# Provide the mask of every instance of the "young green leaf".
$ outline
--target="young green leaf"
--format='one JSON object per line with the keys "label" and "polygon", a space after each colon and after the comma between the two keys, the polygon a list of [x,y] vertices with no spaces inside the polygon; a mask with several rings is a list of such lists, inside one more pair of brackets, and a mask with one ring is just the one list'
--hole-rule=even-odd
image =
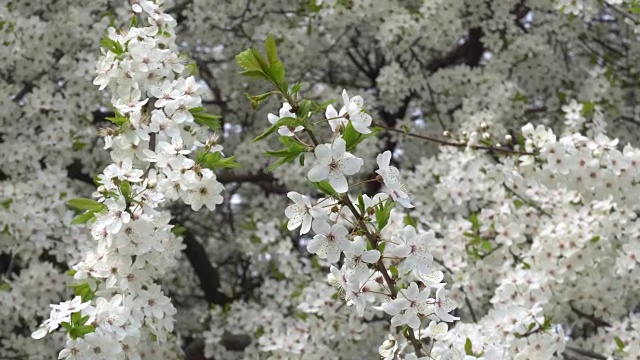
{"label": "young green leaf", "polygon": [[200,107],[196,107],[189,110],[193,117],[195,122],[199,125],[208,127],[214,130],[220,129],[220,120],[221,116],[219,116],[207,113],[204,108]]}
{"label": "young green leaf", "polygon": [[464,344],[465,354],[470,356],[474,356],[473,350],[472,347],[473,346],[471,340],[468,338],[466,338],[465,345]]}
{"label": "young green leaf", "polygon": [[267,54],[267,58],[270,64],[272,64],[272,65],[278,61],[278,57],[276,43],[275,39],[272,35],[268,35],[265,43],[266,47]]}
{"label": "young green leaf", "polygon": [[129,181],[125,180],[123,180],[122,182],[121,180],[120,189],[121,193],[125,198],[126,199],[130,199],[131,193],[131,185]]}
{"label": "young green leaf", "polygon": [[303,124],[304,120],[300,118],[285,117],[280,119],[270,126],[267,130],[257,137],[253,139],[253,142],[257,142],[265,138],[269,135],[274,132],[282,126],[285,126],[295,128],[295,127]]}
{"label": "young green leaf", "polygon": [[92,210],[90,210],[74,217],[70,223],[72,225],[77,225],[86,223],[91,220],[95,217],[95,214],[99,211]]}
{"label": "young green leaf", "polygon": [[322,192],[327,195],[332,196],[336,194],[336,192],[333,188],[328,181],[322,181],[318,182],[311,182],[312,185]]}
{"label": "young green leaf", "polygon": [[389,222],[390,216],[391,211],[395,205],[395,202],[391,201],[385,201],[387,202],[382,202],[375,206],[376,210],[375,215],[378,230],[382,230]]}
{"label": "young green leaf", "polygon": [[67,201],[67,205],[73,208],[81,210],[95,210],[106,209],[106,205],[94,200],[86,198],[75,198]]}
{"label": "young green leaf", "polygon": [[345,129],[343,134],[343,138],[346,143],[346,151],[354,151],[357,145],[366,139],[375,135],[382,129],[378,127],[372,128],[370,134],[362,134],[356,131],[352,125],[350,120]]}
{"label": "young green leaf", "polygon": [[236,61],[238,65],[247,71],[262,71],[260,65],[256,59],[254,55],[253,49],[248,49],[236,55]]}
{"label": "young green leaf", "polygon": [[240,167],[240,164],[235,161],[235,156],[224,158],[220,152],[209,153],[203,152],[199,152],[197,155],[197,163],[201,164],[204,167],[213,170],[224,168],[235,168]]}
{"label": "young green leaf", "polygon": [[285,136],[281,136],[279,140],[286,148],[281,150],[273,151],[269,151],[265,152],[266,155],[281,158],[269,166],[268,171],[272,171],[278,167],[282,165],[293,161],[303,154],[307,149],[304,145],[293,139]]}

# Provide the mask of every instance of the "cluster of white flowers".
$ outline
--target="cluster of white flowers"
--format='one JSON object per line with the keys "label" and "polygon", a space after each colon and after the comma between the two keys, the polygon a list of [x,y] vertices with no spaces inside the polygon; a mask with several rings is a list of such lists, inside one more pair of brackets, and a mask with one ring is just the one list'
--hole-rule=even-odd
{"label": "cluster of white flowers", "polygon": [[[103,358],[194,359],[193,348],[204,337],[204,357],[219,359],[265,358],[322,359],[351,358],[430,359],[637,358],[640,324],[637,314],[640,283],[637,205],[637,150],[639,117],[636,65],[640,51],[636,0],[483,1],[437,0],[420,2],[314,1],[292,10],[277,2],[192,0],[122,1],[25,0],[0,3],[0,76],[5,82],[0,98],[0,359]],[[250,110],[242,93],[257,91],[254,80],[240,81],[233,63],[234,56],[268,34],[274,35],[289,74],[312,99],[332,97],[345,86],[361,96],[344,95],[340,106],[329,106],[322,121],[278,127],[281,141],[305,147],[300,166],[283,166],[270,173],[262,152],[276,142],[249,142],[269,122],[298,118],[299,100],[289,96],[277,113],[267,107]],[[234,149],[243,168],[216,176],[212,171],[222,148],[202,125],[201,102],[228,116],[221,133],[226,149]],[[195,251],[221,276],[222,306],[213,306],[205,285],[193,275],[204,267],[190,261]],[[171,209],[202,248],[184,248],[165,208],[172,199],[188,205]],[[409,134],[430,136],[449,130],[442,140],[462,145],[460,149],[427,145]],[[105,49],[95,76],[96,47],[108,26],[122,27],[132,19],[132,30],[112,30],[102,43]],[[90,175],[100,172],[95,200],[68,201],[96,190]],[[175,44],[177,30],[179,49],[197,59],[198,68],[186,65]],[[220,207],[222,184],[229,183],[229,206]],[[378,135],[353,147],[352,139],[372,131]],[[336,197],[311,198],[315,187]],[[308,125],[320,140],[317,145],[307,139]],[[502,149],[479,150],[473,147],[499,143]],[[116,126],[104,130],[106,112]],[[76,225],[90,220],[93,232]],[[163,5],[181,24],[159,10]],[[454,328],[444,320],[460,317]],[[288,224],[276,215],[284,209]]]}
{"label": "cluster of white flowers", "polygon": [[[390,164],[392,153],[387,151],[377,156],[378,169],[376,181],[381,183],[383,191],[372,196],[362,195],[352,201],[348,193],[351,188],[346,177],[357,174],[365,162],[347,150],[346,132],[350,128],[363,135],[371,133],[370,126],[372,119],[364,110],[362,97],[358,96],[351,98],[343,91],[344,107],[338,112],[329,104],[325,116],[332,132],[331,143],[316,143],[313,151],[314,157],[307,177],[313,183],[325,182],[330,185],[331,197],[314,200],[296,192],[289,192],[288,197],[294,202],[285,209],[289,231],[300,227],[302,235],[312,229],[315,235],[307,244],[308,251],[331,264],[329,278],[330,283],[337,287],[349,306],[354,306],[359,316],[364,316],[366,308],[371,308],[393,316],[390,321],[392,326],[409,326],[411,332],[408,338],[413,340],[414,351],[419,354],[427,353],[415,336],[431,322],[430,328],[437,326],[446,334],[446,325],[438,324],[439,321],[450,322],[460,319],[450,314],[458,305],[447,294],[442,273],[433,267],[433,258],[430,252],[434,236],[433,230],[419,235],[413,226],[408,225],[398,234],[387,234],[385,228],[389,221],[393,205],[397,203],[406,208],[413,207],[403,185],[399,170]],[[401,354],[397,351],[388,358]]]}
{"label": "cluster of white flowers", "polygon": [[[428,192],[435,198],[457,194],[457,202],[442,202],[419,220],[439,232],[433,243],[433,256],[440,258],[447,275],[458,279],[452,286],[452,295],[458,302],[463,300],[474,313],[474,323],[458,324],[455,332],[443,339],[444,345],[460,348],[470,339],[474,354],[484,353],[485,358],[550,358],[573,349],[594,349],[598,356],[618,353],[631,356],[634,350],[630,342],[616,343],[614,336],[634,337],[633,330],[627,334],[627,325],[612,327],[626,316],[640,289],[639,283],[637,202],[630,194],[636,193],[639,151],[630,144],[619,150],[618,142],[601,133],[590,139],[577,133],[559,138],[547,127],[528,124],[522,128],[521,143],[526,154],[516,152],[497,163],[475,150],[442,151],[438,159],[431,159],[421,164],[408,180],[413,191]],[[475,177],[465,193],[454,193],[453,180],[461,181],[469,176]],[[458,208],[460,204],[475,211],[461,220]],[[452,163],[468,172],[455,174],[450,171]],[[492,305],[488,313],[481,305],[488,296]],[[573,336],[580,329],[587,329],[588,337]],[[597,334],[589,331],[590,323],[600,327]],[[596,290],[603,283],[607,291]],[[450,221],[453,214],[460,220]],[[425,174],[436,175],[428,179]]]}
{"label": "cluster of white flowers", "polygon": [[70,336],[66,348],[60,352],[59,358],[79,359],[94,356],[103,359],[140,359],[137,344],[149,337],[166,344],[168,333],[173,332],[176,309],[155,281],[172,267],[181,248],[180,240],[172,232],[169,212],[159,209],[166,201],[181,199],[195,211],[204,206],[212,210],[224,200],[220,194],[223,189],[212,170],[186,156],[196,149],[204,147],[204,154],[220,152],[222,147],[216,144],[216,136],[208,136],[207,129],[196,124],[193,112],[202,112],[199,86],[193,76],[184,77],[185,67],[175,45],[175,19],[161,11],[159,2],[144,0],[134,2],[132,8],[135,18],[150,23],[145,27],[134,27],[122,32],[111,27],[103,43],[103,54],[94,84],[112,91],[111,101],[116,113],[113,121],[120,127],[106,131],[105,148],[111,148],[112,163],[95,180],[99,187],[93,195],[99,201],[80,199],[69,203],[84,212],[84,222],[93,219],[91,233],[97,245],[73,268],[74,278],[82,283],[75,285],[77,296],[73,301],[54,305],[50,316],[32,336],[39,339],[62,325]]}

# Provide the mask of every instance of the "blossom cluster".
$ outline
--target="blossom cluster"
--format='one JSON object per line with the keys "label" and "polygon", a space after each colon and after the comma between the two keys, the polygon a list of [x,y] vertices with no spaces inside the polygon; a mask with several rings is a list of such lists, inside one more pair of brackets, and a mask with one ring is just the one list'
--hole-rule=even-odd
{"label": "blossom cluster", "polygon": [[[431,357],[503,359],[637,358],[638,350],[638,258],[635,156],[639,115],[636,65],[640,51],[636,1],[615,0],[507,1],[314,1],[293,9],[278,2],[154,1],[181,22],[154,35],[140,29],[112,32],[102,43],[105,50],[95,79],[95,48],[107,27],[146,24],[161,14],[152,1],[118,1],[8,1],[0,5],[0,76],[5,82],[0,97],[0,358],[50,359],[56,357],[194,358],[193,347],[204,337],[204,356],[217,359],[270,358],[420,358],[429,349]],[[250,110],[242,93],[257,91],[254,80],[239,81],[233,57],[270,32],[287,58],[287,72],[311,98],[332,98],[344,87],[363,98],[329,108],[316,124],[297,121],[315,108],[303,107],[298,98],[288,97],[277,115],[267,115],[269,106]],[[221,158],[219,145],[198,126],[204,119],[195,95],[181,99],[193,111],[180,110],[176,80],[196,86],[203,103],[227,115],[223,133],[225,149],[234,149],[243,168],[212,178],[202,147],[211,163]],[[193,274],[203,268],[176,256],[181,240],[165,212],[168,199],[188,204],[171,210],[203,246],[199,251],[221,277],[222,306],[213,306],[204,281],[199,283]],[[302,166],[282,166],[268,173],[262,152],[277,141],[250,142],[266,126],[265,117],[271,124],[287,118],[277,130],[281,143],[296,144]],[[151,327],[163,324],[144,312],[146,292],[160,291],[175,305],[174,332],[162,343]],[[452,327],[420,315],[447,292],[459,307],[448,315],[462,318]],[[96,201],[67,201],[95,190],[91,177],[106,167]],[[287,209],[290,231],[277,215],[291,202],[305,204],[310,212]],[[218,180],[233,183],[227,192],[233,200],[220,209]],[[126,307],[124,328],[108,327],[123,320],[102,315],[118,307]],[[97,238],[76,223],[86,220],[108,234]],[[196,58],[198,67],[187,66],[174,45],[176,31],[180,50]],[[50,319],[34,336],[62,328],[35,342],[29,336],[43,317]],[[458,145],[430,146],[412,134]],[[407,254],[407,244],[428,245],[428,251]],[[377,134],[353,147],[354,132],[365,137],[368,130]],[[411,330],[422,343],[422,355],[406,336]],[[86,266],[74,270],[78,283],[65,272],[80,261]],[[131,284],[119,271],[144,278]],[[377,225],[385,221],[389,203],[396,203],[381,231]],[[392,295],[385,274],[396,284],[396,299]],[[322,141],[316,144],[306,138],[309,129]],[[139,326],[140,335],[117,340]],[[215,213],[187,211],[208,205]],[[354,216],[344,197],[348,199],[362,216]],[[341,240],[335,247],[327,241],[337,234]],[[377,237],[373,247],[363,228]],[[309,175],[325,179],[312,185]],[[146,54],[140,42],[155,49]],[[316,198],[318,187],[328,198]]]}
{"label": "blossom cluster", "polygon": [[[354,306],[358,315],[363,317],[367,308],[391,315],[391,325],[395,327],[407,326],[410,330],[408,338],[413,340],[414,352],[423,355],[427,352],[413,334],[424,330],[428,337],[433,337],[434,328],[442,336],[447,330],[446,323],[460,319],[450,314],[458,306],[447,294],[442,272],[435,269],[430,251],[435,234],[432,230],[419,234],[414,226],[408,225],[399,233],[389,233],[386,228],[393,208],[396,203],[405,208],[413,208],[398,169],[391,165],[392,152],[386,151],[377,156],[376,182],[380,183],[382,191],[370,196],[365,194],[352,199],[349,194],[355,185],[350,185],[346,177],[356,175],[361,169],[365,161],[346,150],[356,148],[350,139],[370,134],[371,116],[365,112],[363,99],[359,96],[350,97],[344,89],[342,96],[344,104],[339,112],[330,104],[325,111],[325,120],[331,128],[331,142],[319,144],[313,135],[313,156],[306,159],[310,163],[307,178],[311,183],[327,185],[324,190],[330,197],[315,199],[293,191],[286,194],[294,202],[286,208],[285,214],[289,220],[287,226],[289,230],[300,228],[300,233],[305,234],[312,230],[314,235],[307,245],[308,251],[330,264],[329,282],[336,287],[349,306]],[[279,131],[282,136],[292,136],[303,130],[303,126],[293,129],[282,126]],[[379,353],[389,359],[401,353],[395,347],[392,352],[383,345]],[[284,103],[279,116],[295,117],[290,104]],[[275,125],[278,119],[270,115],[269,121]],[[444,357],[448,350],[439,353]]]}
{"label": "blossom cluster", "polygon": [[[211,210],[221,203],[223,186],[216,180],[216,174],[201,161],[208,155],[219,153],[222,149],[214,136],[209,136],[207,128],[199,126],[202,122],[201,89],[193,76],[185,76],[186,70],[175,44],[175,19],[161,11],[160,5],[152,1],[135,1],[131,8],[135,19],[148,21],[149,26],[132,28],[122,32],[110,27],[103,43],[103,54],[94,83],[102,89],[109,88],[115,115],[111,120],[119,127],[104,129],[105,147],[111,150],[112,163],[94,179],[99,189],[92,195],[98,200],[74,199],[68,203],[82,212],[73,222],[91,222],[91,234],[97,245],[72,270],[73,277],[81,283],[73,285],[78,295],[72,301],[53,305],[50,317],[31,335],[37,339],[63,326],[70,337],[58,358],[87,358],[95,354],[104,359],[140,359],[139,344],[150,337],[165,344],[174,327],[175,308],[156,281],[174,265],[181,248],[180,238],[173,233],[170,213],[160,208],[168,201],[181,199],[195,211],[204,206]],[[199,153],[199,163],[187,156],[196,149],[205,149]]]}

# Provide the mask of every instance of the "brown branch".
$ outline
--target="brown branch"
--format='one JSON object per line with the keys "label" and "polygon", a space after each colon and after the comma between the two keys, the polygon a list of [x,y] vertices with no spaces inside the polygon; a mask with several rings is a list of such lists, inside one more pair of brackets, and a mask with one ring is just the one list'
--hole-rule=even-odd
{"label": "brown branch", "polygon": [[461,62],[469,66],[477,66],[484,52],[484,46],[481,40],[483,33],[482,29],[477,27],[469,29],[466,41],[462,44],[458,46],[442,57],[434,60],[426,67],[431,72],[435,72],[440,69],[448,67]]}
{"label": "brown branch", "polygon": [[[373,249],[377,248],[378,238],[373,234],[369,230],[366,226],[362,217],[349,198],[346,194],[342,198],[342,202],[348,207],[352,214],[357,220],[359,226],[364,232]],[[380,258],[376,264],[376,267],[383,277],[391,293],[391,298],[396,299],[398,293],[395,282],[389,275],[382,258]],[[419,339],[415,337],[414,330],[408,327],[408,339],[415,351],[415,354],[419,357],[423,356],[422,345]]]}
{"label": "brown branch", "polygon": [[466,143],[460,142],[455,142],[441,139],[425,135],[422,135],[404,131],[399,129],[383,126],[379,124],[373,124],[373,126],[376,126],[388,131],[399,133],[412,137],[435,143],[441,145],[456,147],[461,148],[470,148],[474,150],[485,150],[490,152],[494,152],[506,154],[521,155],[528,155],[535,156],[538,154],[531,152],[526,152],[505,148],[500,148],[492,146],[474,145],[470,145]]}
{"label": "brown branch", "polygon": [[210,304],[223,305],[229,303],[233,300],[220,291],[220,276],[218,272],[211,263],[202,244],[196,239],[194,234],[187,230],[183,234],[183,240],[186,246],[184,252],[188,259],[195,273],[199,280],[201,288],[205,294],[205,297]]}
{"label": "brown branch", "polygon": [[565,346],[565,353],[563,353],[564,356],[567,350],[568,350],[587,357],[600,360],[607,360],[607,357],[597,353],[591,351],[573,347],[571,346]]}
{"label": "brown branch", "polygon": [[217,180],[223,184],[234,183],[254,183],[267,193],[281,194],[285,194],[289,191],[285,186],[279,185],[277,179],[270,173],[265,173],[261,172],[254,174],[237,174],[230,172],[217,174]]}
{"label": "brown branch", "polygon": [[586,313],[574,307],[572,302],[569,302],[569,305],[572,311],[581,317],[587,319],[592,322],[592,323],[598,327],[611,327],[611,324],[606,321],[599,318],[593,315],[589,314]]}

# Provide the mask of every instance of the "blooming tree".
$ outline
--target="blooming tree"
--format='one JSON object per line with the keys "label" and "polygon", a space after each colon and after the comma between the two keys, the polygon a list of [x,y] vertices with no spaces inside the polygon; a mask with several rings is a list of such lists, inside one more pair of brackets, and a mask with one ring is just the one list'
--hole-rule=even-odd
{"label": "blooming tree", "polygon": [[0,73],[4,81],[0,105],[0,353],[1,359],[362,359],[636,359],[640,354],[638,207],[635,194],[640,158],[637,109],[638,5],[634,0],[500,1],[229,1],[191,0],[71,1],[0,1]]}

